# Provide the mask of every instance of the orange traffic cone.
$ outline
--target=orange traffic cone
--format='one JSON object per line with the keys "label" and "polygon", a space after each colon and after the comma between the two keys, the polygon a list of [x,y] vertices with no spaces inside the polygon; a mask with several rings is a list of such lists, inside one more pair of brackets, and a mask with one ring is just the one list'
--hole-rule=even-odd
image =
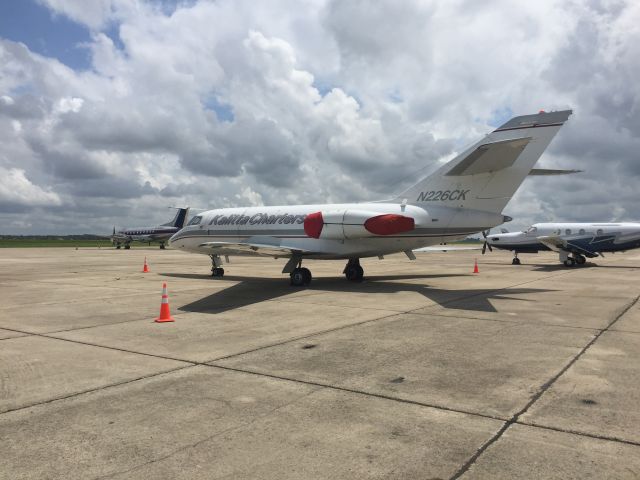
{"label": "orange traffic cone", "polygon": [[478,265],[477,263],[477,259],[476,259],[474,264],[474,268],[473,272],[474,274],[479,273]]}
{"label": "orange traffic cone", "polygon": [[144,259],[143,271],[141,272],[146,273],[150,272],[147,262],[146,255]]}
{"label": "orange traffic cone", "polygon": [[175,320],[171,317],[168,298],[167,288],[166,283],[163,283],[162,298],[161,303],[160,316],[154,320],[158,323],[168,322],[172,322]]}

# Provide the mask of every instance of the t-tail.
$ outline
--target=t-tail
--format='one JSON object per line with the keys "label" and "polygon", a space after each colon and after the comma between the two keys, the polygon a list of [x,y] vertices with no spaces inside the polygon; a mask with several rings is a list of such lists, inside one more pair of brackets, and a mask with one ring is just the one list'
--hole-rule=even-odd
{"label": "t-tail", "polygon": [[[190,207],[184,208],[178,208],[175,216],[173,220],[163,225],[164,226],[169,226],[176,227],[182,229],[185,225],[188,214]],[[176,207],[171,207],[174,208]]]}
{"label": "t-tail", "polygon": [[398,196],[397,200],[421,206],[427,209],[438,206],[469,209],[501,215],[503,209],[517,190],[558,131],[571,114],[571,110],[552,112],[542,112],[513,118],[427,177]]}

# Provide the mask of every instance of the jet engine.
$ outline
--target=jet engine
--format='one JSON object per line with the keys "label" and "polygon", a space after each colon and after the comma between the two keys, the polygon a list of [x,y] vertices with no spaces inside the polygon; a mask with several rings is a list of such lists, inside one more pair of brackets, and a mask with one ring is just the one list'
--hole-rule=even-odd
{"label": "jet engine", "polygon": [[314,238],[330,239],[339,240],[399,234],[413,230],[415,226],[414,218],[405,215],[361,210],[342,210],[336,211],[319,212],[308,214],[304,221],[304,230],[307,236]]}

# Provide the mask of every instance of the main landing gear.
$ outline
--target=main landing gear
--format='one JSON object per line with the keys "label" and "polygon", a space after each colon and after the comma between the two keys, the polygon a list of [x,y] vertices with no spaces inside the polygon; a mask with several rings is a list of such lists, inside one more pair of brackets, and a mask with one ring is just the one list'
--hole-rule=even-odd
{"label": "main landing gear", "polygon": [[565,266],[570,267],[571,267],[577,264],[579,265],[583,265],[586,261],[586,257],[582,255],[578,254],[573,254],[573,257],[567,257],[563,262]]}
{"label": "main landing gear", "polygon": [[347,280],[354,282],[362,282],[364,273],[363,269],[360,264],[359,259],[350,259],[345,267],[343,272]]}
{"label": "main landing gear", "polygon": [[162,249],[165,249],[165,245],[164,242],[160,242],[160,247],[158,248]]}
{"label": "main landing gear", "polygon": [[[292,257],[283,270],[283,274],[289,272],[292,286],[300,287],[307,286],[312,282],[312,275],[310,270],[301,266],[302,260],[300,257]],[[343,271],[347,280],[354,282],[362,282],[364,274],[363,269],[360,264],[359,259],[355,258],[348,261]]]}
{"label": "main landing gear", "polygon": [[312,275],[309,269],[299,266],[290,273],[291,285],[299,287],[306,286],[310,284],[312,279]]}
{"label": "main landing gear", "polygon": [[516,251],[515,254],[515,255],[512,261],[512,265],[521,265],[521,262],[517,255],[518,255]]}

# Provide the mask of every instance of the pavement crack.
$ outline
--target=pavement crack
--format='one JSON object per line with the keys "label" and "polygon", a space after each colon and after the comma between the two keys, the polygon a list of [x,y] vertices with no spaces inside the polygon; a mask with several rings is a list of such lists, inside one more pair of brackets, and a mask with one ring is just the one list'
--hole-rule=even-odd
{"label": "pavement crack", "polygon": [[122,381],[99,386],[99,387],[92,388],[57,397],[38,402],[33,403],[2,411],[0,413],[2,415],[14,412],[48,404],[96,392],[110,388],[121,386],[136,382],[142,380],[148,379],[189,368],[196,366],[197,365],[185,365],[179,367],[134,378]]}
{"label": "pavement crack", "polygon": [[[519,418],[527,412],[548,390],[561,376],[569,370],[600,337],[604,333],[606,332],[635,305],[639,302],[640,296],[635,296],[637,297],[625,306],[605,328],[599,330],[597,334],[557,373],[543,384],[522,409],[516,413],[486,442],[458,469],[450,479],[454,480],[459,478],[463,475],[471,468],[482,454],[492,445],[502,437],[506,430],[516,423],[520,423]],[[612,438],[607,438],[607,440],[616,441]],[[582,433],[579,434],[583,436],[589,436]]]}
{"label": "pavement crack", "polygon": [[490,419],[503,422],[507,419],[486,414],[443,406],[444,405],[433,404],[377,393],[346,387],[309,380],[305,380],[262,372],[214,364],[203,364],[206,366],[223,370],[252,375],[301,384],[305,385],[318,387],[375,398],[424,407],[455,413]]}
{"label": "pavement crack", "polygon": [[195,442],[184,445],[166,454],[124,470],[114,472],[96,477],[92,480],[102,480],[114,477],[135,471],[170,458],[182,452],[196,447],[222,435],[248,427],[257,422],[265,419],[277,412],[300,401],[305,398],[323,389],[321,388],[316,388],[290,401],[276,407],[261,415],[257,416],[251,420],[214,433]]}

